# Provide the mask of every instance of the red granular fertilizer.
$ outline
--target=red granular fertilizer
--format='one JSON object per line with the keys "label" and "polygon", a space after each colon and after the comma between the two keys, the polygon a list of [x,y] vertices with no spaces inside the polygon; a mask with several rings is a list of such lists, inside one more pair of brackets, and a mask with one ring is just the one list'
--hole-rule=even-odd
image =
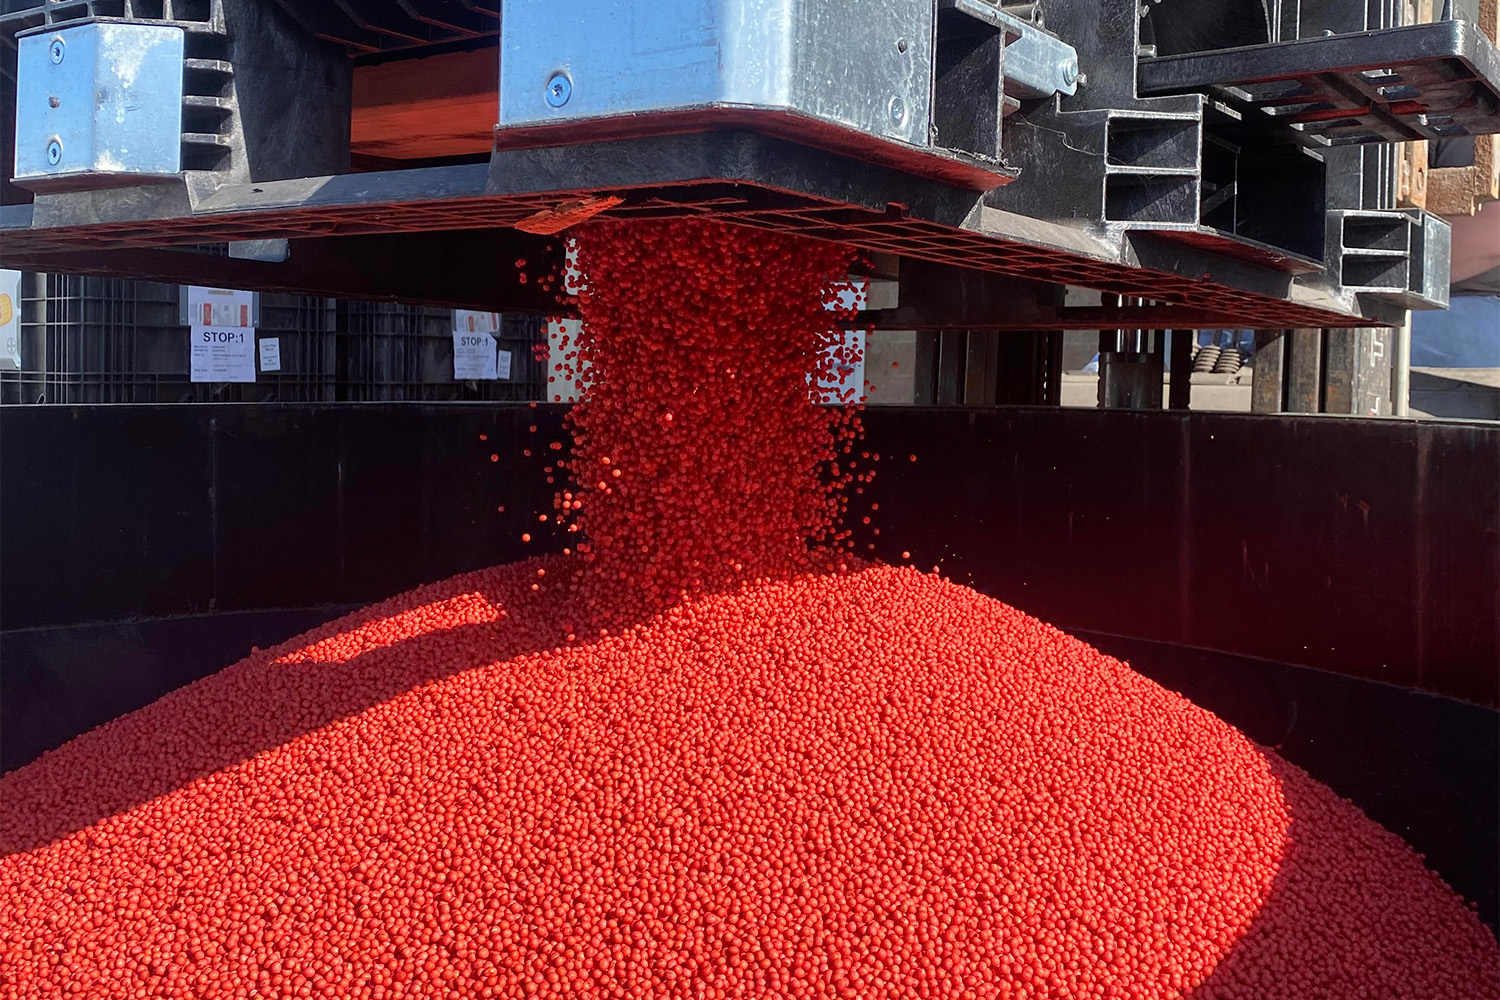
{"label": "red granular fertilizer", "polygon": [[559,509],[586,535],[583,597],[592,618],[611,619],[654,611],[688,595],[809,568],[810,545],[845,540],[837,525],[857,461],[849,458],[858,430],[858,409],[832,409],[816,403],[808,375],[825,376],[846,358],[840,324],[853,319],[853,286],[847,281],[850,253],[832,244],[690,219],[587,225],[576,236],[579,323],[564,324],[560,375],[578,382],[585,392],[568,417],[575,441],[569,467],[574,487],[560,498]]}
{"label": "red granular fertilizer", "polygon": [[650,997],[985,998],[989,1000],[1500,1000],[1500,948],[1481,923],[1408,847],[1335,794],[1213,716],[1057,630],[935,575],[855,563],[838,522],[879,456],[854,455],[858,411],[818,407],[806,375],[839,364],[836,301],[847,259],[833,247],[697,222],[586,228],[577,239],[585,330],[565,345],[562,377],[584,381],[568,487],[541,521],[570,522],[578,553],[483,571],[419,589],[261,653],[71,742],[0,780],[0,998],[301,998]]}
{"label": "red granular fertilizer", "polygon": [[84,736],[0,781],[0,997],[780,997],[1189,998],[1208,1000],[1500,997],[1500,952],[1487,930],[1402,842],[1303,773],[1192,704],[1073,639],[998,602],[914,569],[874,568],[810,575],[695,600],[611,637],[565,645],[569,604],[530,586],[540,568],[565,577],[572,565],[557,559],[484,571],[420,589],[266,651]]}

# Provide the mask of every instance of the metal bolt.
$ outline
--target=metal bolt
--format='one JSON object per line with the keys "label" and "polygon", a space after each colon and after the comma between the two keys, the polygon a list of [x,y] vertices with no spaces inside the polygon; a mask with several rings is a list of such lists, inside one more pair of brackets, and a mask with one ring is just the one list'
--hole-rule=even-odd
{"label": "metal bolt", "polygon": [[549,105],[555,108],[559,108],[565,105],[570,100],[572,87],[570,78],[565,73],[557,73],[552,76],[546,87],[546,98]]}
{"label": "metal bolt", "polygon": [[50,45],[50,59],[53,64],[61,64],[65,56],[65,42],[60,38],[55,38]]}
{"label": "metal bolt", "polygon": [[899,53],[903,53],[907,52],[909,45],[908,40],[904,38],[900,38],[897,43],[897,48]]}
{"label": "metal bolt", "polygon": [[55,138],[48,143],[47,154],[49,164],[53,166],[59,165],[62,159],[63,151],[62,145],[59,139]]}
{"label": "metal bolt", "polygon": [[1062,65],[1062,76],[1066,85],[1071,86],[1077,82],[1079,78],[1079,67],[1076,60],[1070,58]]}
{"label": "metal bolt", "polygon": [[906,115],[906,111],[904,103],[901,97],[897,96],[892,98],[889,105],[889,111],[892,121],[899,125],[904,122]]}

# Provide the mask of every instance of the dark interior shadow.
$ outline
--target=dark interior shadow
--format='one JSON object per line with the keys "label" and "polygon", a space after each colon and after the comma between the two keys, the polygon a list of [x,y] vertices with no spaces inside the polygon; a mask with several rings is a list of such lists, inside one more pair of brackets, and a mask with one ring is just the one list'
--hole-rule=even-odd
{"label": "dark interior shadow", "polygon": [[1088,632],[1074,632],[1076,636],[1209,711],[1356,804],[1366,815],[1425,854],[1428,865],[1466,898],[1478,904],[1481,918],[1495,931],[1500,927],[1500,742],[1500,711],[1357,677],[1194,648]]}
{"label": "dark interior shadow", "polygon": [[[502,612],[498,620],[429,632],[368,650],[338,663],[317,657],[317,643],[380,620],[381,615],[363,613],[308,633],[309,642],[294,641],[256,654],[226,670],[169,693],[153,705],[152,721],[167,721],[149,732],[133,713],[86,733],[5,778],[0,803],[0,857],[37,849],[210,775],[419,687],[486,664],[552,648],[566,642],[565,629],[532,619],[522,622],[527,601],[498,591],[481,595]],[[429,604],[453,600],[476,590],[473,578],[458,577],[432,592]],[[174,765],[164,772],[157,763],[168,747]],[[312,656],[303,662],[283,662],[305,648]],[[206,684],[216,687],[215,697],[205,699],[198,688]],[[321,692],[316,700],[305,697],[310,684]]]}
{"label": "dark interior shadow", "polygon": [[[1297,768],[1269,754],[1271,770],[1282,782],[1282,793],[1290,817],[1279,871],[1254,920],[1210,976],[1185,996],[1185,1000],[1255,1000],[1273,983],[1282,995],[1317,997],[1366,996],[1365,992],[1350,992],[1351,985],[1378,968],[1385,983],[1403,982],[1414,990],[1410,995],[1444,999],[1475,994],[1450,994],[1444,990],[1472,984],[1477,975],[1489,974],[1486,996],[1500,996],[1500,968],[1475,968],[1491,932],[1476,917],[1463,932],[1437,940],[1415,934],[1414,930],[1450,927],[1454,901],[1431,891],[1402,896],[1391,886],[1426,882],[1426,888],[1436,888],[1437,877],[1419,872],[1417,859],[1410,859],[1411,870],[1401,878],[1386,861],[1386,853],[1370,849],[1395,845],[1399,838],[1370,823],[1357,830],[1327,822],[1323,800],[1302,780],[1292,780]],[[1352,926],[1363,929],[1359,936],[1343,933]],[[1447,979],[1433,971],[1440,967],[1448,972]]]}
{"label": "dark interior shadow", "polygon": [[0,631],[0,775],[16,770],[82,733],[146,706],[174,690],[201,679],[245,658],[255,649],[268,649],[361,609],[360,603],[314,608],[222,613],[162,619]]}

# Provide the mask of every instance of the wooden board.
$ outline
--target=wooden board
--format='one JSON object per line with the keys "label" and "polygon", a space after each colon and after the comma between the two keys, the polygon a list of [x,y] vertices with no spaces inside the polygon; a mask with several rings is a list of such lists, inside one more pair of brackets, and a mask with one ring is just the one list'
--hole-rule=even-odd
{"label": "wooden board", "polygon": [[1444,216],[1474,215],[1485,202],[1500,199],[1500,135],[1476,136],[1475,143],[1475,162],[1473,166],[1437,168],[1428,171],[1427,199],[1425,207],[1433,213]]}
{"label": "wooden board", "polygon": [[385,160],[415,160],[489,153],[493,144],[493,130],[498,118],[498,49],[490,48],[359,67],[354,70],[351,150],[356,156],[375,157]]}

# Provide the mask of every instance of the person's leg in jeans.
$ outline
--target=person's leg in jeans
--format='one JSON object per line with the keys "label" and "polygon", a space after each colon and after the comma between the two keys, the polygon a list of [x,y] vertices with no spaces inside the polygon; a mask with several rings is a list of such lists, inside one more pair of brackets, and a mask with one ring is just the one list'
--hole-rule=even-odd
{"label": "person's leg in jeans", "polygon": [[1461,295],[1452,297],[1449,310],[1418,311],[1412,314],[1411,366],[1416,367],[1474,368],[1500,368],[1500,296]]}

